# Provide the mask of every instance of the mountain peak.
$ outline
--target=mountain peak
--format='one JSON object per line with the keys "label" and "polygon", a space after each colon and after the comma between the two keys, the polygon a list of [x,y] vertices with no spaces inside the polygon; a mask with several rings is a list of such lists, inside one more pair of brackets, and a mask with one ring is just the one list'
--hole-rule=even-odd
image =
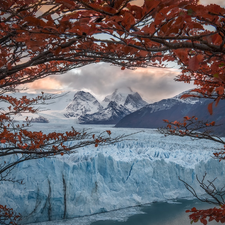
{"label": "mountain peak", "polygon": [[148,104],[148,103],[143,100],[139,94],[140,93],[134,92],[136,93],[130,94],[128,95],[124,104],[124,106],[128,108],[131,112],[136,111],[136,110],[141,108]]}
{"label": "mountain peak", "polygon": [[66,108],[66,114],[63,114],[67,117],[75,117],[77,118],[81,116],[82,115],[91,114],[96,112],[102,109],[102,107],[100,104],[94,96],[88,92],[83,91],[79,91],[75,93],[73,100]]}
{"label": "mountain peak", "polygon": [[88,92],[83,91],[79,91],[77,92],[76,92],[73,99],[75,100],[79,98],[80,99],[89,101],[96,100],[94,96]]}
{"label": "mountain peak", "polygon": [[122,105],[118,105],[115,101],[110,101],[107,107],[104,109],[100,111],[93,114],[87,114],[79,118],[79,123],[84,124],[115,124],[126,115],[130,114],[130,112],[127,108]]}
{"label": "mountain peak", "polygon": [[128,95],[130,94],[134,94],[134,93],[130,87],[122,87],[115,89],[115,91],[110,95],[106,96],[102,103],[103,106],[106,107],[110,101],[114,101],[119,105],[124,105],[125,102]]}
{"label": "mountain peak", "polygon": [[[138,93],[133,91],[130,87],[121,87],[123,88],[118,88],[110,95],[106,96],[104,100],[101,105],[94,96],[89,93],[90,92],[79,91],[75,94],[72,102],[67,106],[66,110],[66,114],[63,114],[67,117],[76,117],[79,123],[103,123],[107,124],[116,123],[122,118],[127,115],[143,107],[147,104],[141,97]],[[103,109],[102,104],[104,107]]]}

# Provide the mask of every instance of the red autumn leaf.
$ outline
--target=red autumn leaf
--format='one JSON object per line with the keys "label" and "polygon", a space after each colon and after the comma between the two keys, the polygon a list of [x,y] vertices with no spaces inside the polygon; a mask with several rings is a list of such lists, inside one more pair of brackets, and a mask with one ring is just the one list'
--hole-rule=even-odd
{"label": "red autumn leaf", "polygon": [[133,14],[135,15],[135,18],[140,19],[142,18],[142,8],[138,6],[134,5],[131,5],[130,10],[132,13]]}
{"label": "red autumn leaf", "polygon": [[124,16],[122,21],[121,22],[123,26],[124,26],[126,30],[129,30],[131,26],[135,24],[135,20],[132,14],[126,11],[125,11],[123,16]]}
{"label": "red autumn leaf", "polygon": [[55,55],[59,55],[59,54],[61,51],[61,47],[58,47],[54,52]]}
{"label": "red autumn leaf", "polygon": [[202,61],[203,57],[202,55],[198,55],[196,56],[195,56],[190,59],[189,60],[189,64],[188,65],[189,69],[193,70],[194,71],[198,70],[199,68],[199,63]]}
{"label": "red autumn leaf", "polygon": [[151,11],[152,10],[154,10],[159,3],[157,1],[145,0],[144,3],[144,8],[143,12],[146,13],[147,11],[147,13]]}
{"label": "red autumn leaf", "polygon": [[224,87],[222,86],[218,87],[214,90],[220,95],[223,95],[224,93]]}
{"label": "red autumn leaf", "polygon": [[148,53],[149,52],[145,51],[141,50],[141,52],[140,50],[138,54],[142,57],[146,57]]}
{"label": "red autumn leaf", "polygon": [[208,110],[211,116],[213,113],[213,102],[208,105]]}
{"label": "red autumn leaf", "polygon": [[207,225],[207,220],[203,218],[201,218],[200,221],[202,223],[205,225]]}
{"label": "red autumn leaf", "polygon": [[221,44],[223,39],[222,38],[219,34],[215,34],[214,36],[213,34],[212,41],[215,45],[220,45]]}

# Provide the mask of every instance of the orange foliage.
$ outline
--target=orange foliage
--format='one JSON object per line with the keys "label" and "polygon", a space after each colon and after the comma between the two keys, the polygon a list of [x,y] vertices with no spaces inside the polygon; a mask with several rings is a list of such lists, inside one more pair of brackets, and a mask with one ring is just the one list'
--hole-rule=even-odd
{"label": "orange foliage", "polygon": [[[0,141],[3,148],[3,156],[12,154],[23,153],[23,160],[32,153],[36,154],[34,158],[66,153],[82,146],[92,144],[96,147],[100,144],[110,140],[111,131],[106,131],[109,137],[96,136],[85,132],[81,133],[74,130],[64,133],[51,133],[46,135],[41,132],[30,132],[25,128],[30,125],[28,119],[24,125],[15,124],[11,116],[16,114],[27,112],[34,113],[38,112],[33,106],[50,98],[44,94],[33,99],[28,99],[24,96],[20,100],[4,94],[14,89],[20,84],[28,83],[52,74],[62,74],[69,70],[92,63],[103,62],[109,62],[120,66],[122,71],[126,68],[153,66],[162,66],[169,61],[176,61],[182,71],[176,80],[188,83],[193,81],[197,88],[182,97],[200,97],[213,99],[216,107],[220,100],[225,98],[225,25],[225,9],[215,4],[206,6],[198,4],[198,0],[145,0],[143,6],[134,6],[129,0],[112,1],[100,0],[96,1],[86,0],[41,0],[37,1],[31,0],[16,1],[12,0],[2,0],[0,9],[0,101],[6,102],[10,105],[7,110],[0,112]],[[185,117],[183,122],[164,120],[171,135],[183,136],[187,135],[196,138],[205,138],[207,133],[190,132],[190,126],[196,124],[202,128],[215,126],[215,122],[201,122],[195,117]],[[63,143],[70,140],[77,140],[82,141],[77,145],[68,147]],[[208,112],[213,113],[213,101],[208,107]],[[104,34],[108,36],[104,41],[98,34]],[[14,148],[11,152],[6,150],[9,145]],[[201,217],[201,222],[205,224],[205,218]],[[85,138],[91,141],[82,142]],[[5,171],[6,165],[0,173]],[[199,215],[204,213],[199,211]],[[214,29],[205,29],[209,27]]]}
{"label": "orange foliage", "polygon": [[19,220],[21,219],[21,215],[19,213],[18,215],[14,213],[12,208],[7,208],[6,206],[0,205],[0,222],[2,222],[2,224],[7,224],[16,225]]}
{"label": "orange foliage", "polygon": [[224,218],[225,212],[225,205],[223,205],[219,208],[216,208],[216,207],[209,209],[201,210],[197,210],[194,206],[191,210],[187,210],[186,212],[191,213],[193,213],[189,215],[190,219],[194,222],[198,222],[199,221],[205,225],[207,225],[207,218],[209,222],[215,220],[217,222],[225,223],[225,216]]}

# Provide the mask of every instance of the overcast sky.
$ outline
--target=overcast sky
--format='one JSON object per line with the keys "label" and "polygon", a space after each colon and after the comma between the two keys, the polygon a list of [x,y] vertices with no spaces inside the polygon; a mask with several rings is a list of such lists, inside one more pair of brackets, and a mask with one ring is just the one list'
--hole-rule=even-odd
{"label": "overcast sky", "polygon": [[[101,100],[107,95],[112,93],[117,88],[127,86],[131,87],[133,91],[137,91],[148,103],[158,101],[164,98],[168,98],[187,90],[193,88],[193,85],[180,82],[175,82],[174,78],[179,74],[179,70],[172,68],[156,68],[152,67],[144,68],[139,68],[135,70],[122,70],[118,67],[103,63],[99,63],[86,66],[79,69],[73,70],[61,76],[53,76],[40,80],[34,82],[28,85],[29,91],[38,93],[41,91],[48,92],[73,91],[77,91],[81,90],[88,91],[100,100]],[[202,0],[201,3],[206,4],[214,3],[225,7],[225,0]],[[138,0],[139,4],[140,0]]]}

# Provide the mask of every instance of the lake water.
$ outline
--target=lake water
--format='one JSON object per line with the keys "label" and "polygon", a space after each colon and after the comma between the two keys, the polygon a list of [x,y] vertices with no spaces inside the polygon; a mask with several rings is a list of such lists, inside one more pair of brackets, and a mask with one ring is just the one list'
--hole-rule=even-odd
{"label": "lake water", "polygon": [[[186,210],[195,207],[198,209],[204,209],[214,207],[214,205],[210,205],[196,200],[188,200],[182,199],[178,200],[169,202],[158,202],[143,206],[132,207],[124,209],[103,213],[77,218],[58,221],[53,221],[34,223],[31,225],[190,225],[190,220],[187,213],[185,213]],[[215,222],[217,221],[208,222],[208,225],[215,225],[222,224]],[[202,225],[202,223],[198,222],[197,223],[193,223],[193,225]]]}
{"label": "lake water", "polygon": [[[91,223],[91,225],[190,225],[190,220],[188,216],[188,213],[185,213],[186,210],[195,207],[198,209],[202,209],[206,208],[215,207],[214,206],[207,204],[201,202],[197,200],[179,200],[179,201],[168,203],[162,202],[154,203],[148,206],[144,206],[140,207],[141,214],[132,215],[125,221],[106,220],[102,220]],[[209,225],[213,225],[220,224],[215,221],[213,221],[208,223]],[[197,223],[192,223],[195,224],[202,224],[199,222]]]}

